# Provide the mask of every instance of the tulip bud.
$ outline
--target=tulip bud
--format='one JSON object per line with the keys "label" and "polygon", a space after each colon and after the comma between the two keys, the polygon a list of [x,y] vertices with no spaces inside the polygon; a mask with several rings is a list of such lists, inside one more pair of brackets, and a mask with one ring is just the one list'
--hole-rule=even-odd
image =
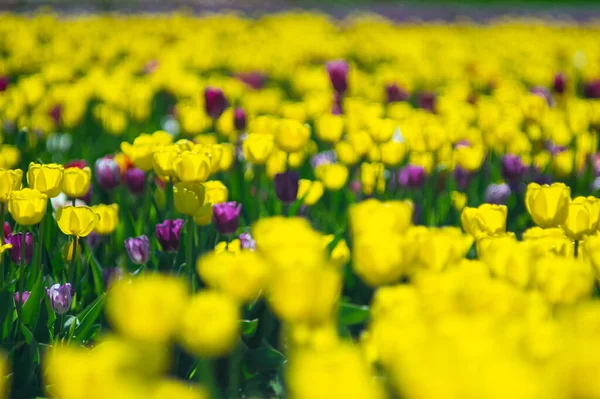
{"label": "tulip bud", "polygon": [[525,196],[525,202],[526,208],[533,220],[538,226],[546,228],[559,226],[564,222],[567,217],[570,200],[571,189],[563,183],[555,183],[551,185],[540,185],[536,183],[529,183]]}
{"label": "tulip bud", "polygon": [[411,188],[417,188],[422,187],[425,181],[425,170],[422,166],[418,165],[412,165],[410,164],[405,167],[399,172],[399,183],[403,186]]}
{"label": "tulip bud", "polygon": [[241,131],[245,130],[246,126],[246,113],[244,109],[240,108],[235,108],[234,113],[234,125],[236,129],[236,130]]}
{"label": "tulip bud", "polygon": [[205,104],[205,109],[207,114],[214,120],[218,119],[224,111],[227,106],[227,101],[222,90],[218,88],[206,87],[204,92]]}
{"label": "tulip bud", "polygon": [[456,181],[457,185],[458,188],[465,191],[469,184],[469,182],[471,178],[471,173],[459,166],[456,166],[454,170],[454,177]]}
{"label": "tulip bud", "polygon": [[600,79],[584,84],[584,97],[592,99],[596,99],[600,98]]}
{"label": "tulip bud", "polygon": [[344,93],[347,89],[348,84],[347,80],[347,76],[349,71],[349,66],[347,62],[343,60],[334,60],[336,61],[331,61],[326,64],[326,68],[333,87],[336,92],[340,93]]}
{"label": "tulip bud", "polygon": [[391,103],[395,102],[406,101],[409,99],[410,95],[407,91],[402,88],[395,83],[386,85],[386,95],[387,103]]}
{"label": "tulip bud", "polygon": [[62,191],[71,198],[80,198],[86,196],[88,193],[90,188],[91,174],[91,169],[87,166],[83,168],[75,167],[71,167],[64,169],[62,184]]}
{"label": "tulip bud", "polygon": [[48,289],[46,291],[49,298],[51,307],[57,314],[61,315],[65,313],[70,309],[74,293],[72,287],[70,283],[63,284],[65,285],[55,284]]}
{"label": "tulip bud", "polygon": [[3,225],[4,231],[4,240],[6,241],[11,234],[12,234],[12,230],[9,222],[4,222],[4,227]]}
{"label": "tulip bud", "polygon": [[252,237],[250,233],[243,233],[239,235],[240,245],[242,249],[256,250],[256,242]]}
{"label": "tulip bud", "polygon": [[[20,265],[22,260],[23,233],[16,233],[18,234],[13,234],[7,237],[6,243],[12,244],[12,248],[9,249],[9,252],[11,259],[15,264]],[[25,257],[22,265],[28,265],[31,261],[33,257],[34,247],[34,239],[32,233],[26,233],[25,238]]]}
{"label": "tulip bud", "polygon": [[213,221],[218,231],[222,234],[233,234],[238,227],[239,217],[242,205],[234,201],[213,205]]}
{"label": "tulip bud", "polygon": [[144,235],[132,238],[126,239],[124,244],[127,252],[131,261],[135,264],[140,265],[144,264],[148,262],[150,258],[150,245],[148,237]]}
{"label": "tulip bud", "polygon": [[280,201],[288,204],[294,202],[297,198],[299,179],[298,173],[291,171],[287,171],[287,172],[276,174],[274,181],[276,194]]}
{"label": "tulip bud", "polygon": [[517,179],[521,177],[528,169],[526,165],[524,165],[521,159],[518,155],[507,154],[502,157],[502,175],[507,179]]}
{"label": "tulip bud", "polygon": [[110,190],[119,186],[121,182],[120,168],[116,161],[112,157],[105,156],[97,160],[95,164],[95,172],[96,180],[98,184],[102,189],[106,190]]}
{"label": "tulip bud", "polygon": [[567,78],[565,74],[561,72],[562,73],[557,73],[554,78],[553,84],[553,88],[555,92],[561,94],[565,92],[567,82]]}
{"label": "tulip bud", "polygon": [[59,125],[62,119],[62,113],[63,109],[61,105],[60,104],[56,104],[49,110],[48,114],[57,126],[58,125]]}
{"label": "tulip bud", "polygon": [[508,184],[504,183],[499,184],[490,184],[487,188],[485,192],[485,201],[486,203],[502,205],[506,204],[511,194],[511,190]]}
{"label": "tulip bud", "polygon": [[1,76],[0,77],[0,92],[4,92],[7,88],[10,83],[10,79],[9,76],[5,75]]}
{"label": "tulip bud", "polygon": [[184,219],[176,219],[174,220],[166,220],[162,223],[156,225],[155,229],[156,237],[165,252],[175,253],[178,251],[180,239],[181,230],[184,223]]}
{"label": "tulip bud", "polygon": [[431,112],[435,112],[435,106],[436,98],[434,93],[428,92],[423,92],[418,95],[417,101],[418,107],[427,110]]}
{"label": "tulip bud", "polygon": [[24,291],[21,296],[21,293],[17,292],[14,295],[14,301],[17,303],[21,303],[21,306],[23,306],[26,302],[28,299],[30,295],[30,292],[26,291]]}
{"label": "tulip bud", "polygon": [[131,168],[126,171],[125,176],[125,183],[128,189],[134,194],[139,195],[143,193],[145,188],[145,174],[142,170],[135,168]]}

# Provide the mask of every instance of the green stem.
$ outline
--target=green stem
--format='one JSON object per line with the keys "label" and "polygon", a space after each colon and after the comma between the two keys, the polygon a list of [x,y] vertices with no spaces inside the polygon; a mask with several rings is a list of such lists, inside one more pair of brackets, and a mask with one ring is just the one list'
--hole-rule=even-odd
{"label": "green stem", "polygon": [[228,372],[229,378],[227,390],[227,395],[229,399],[235,399],[239,397],[240,372],[240,368],[242,359],[242,347],[241,342],[238,341],[229,359],[228,366]]}
{"label": "green stem", "polygon": [[[74,284],[73,280],[74,280],[75,276],[76,262],[77,255],[76,257],[77,250],[78,238],[77,236],[72,236],[73,242],[73,249],[72,251],[70,265],[68,273],[68,278],[67,282]],[[68,250],[67,253],[69,252]]]}
{"label": "green stem", "polygon": [[22,320],[23,294],[25,287],[25,270],[26,236],[26,229],[23,229],[22,231],[21,254],[19,276],[19,299],[16,303],[17,315],[18,316],[16,334],[20,331]]}
{"label": "green stem", "polygon": [[188,269],[189,277],[191,281],[191,288],[193,294],[196,290],[195,283],[193,262],[193,242],[194,230],[193,217],[188,215],[187,222],[187,235],[186,240],[187,238],[186,253],[186,262]]}
{"label": "green stem", "polygon": [[214,373],[213,364],[211,359],[202,357],[198,359],[197,374],[198,378],[202,385],[208,389],[210,397],[213,398],[217,398],[221,397],[220,393],[219,393]]}
{"label": "green stem", "polygon": [[166,182],[166,201],[165,218],[167,219],[171,217],[173,206],[173,183],[171,179],[168,179],[170,180]]}
{"label": "green stem", "polygon": [[42,251],[44,238],[45,222],[45,215],[44,215],[39,225],[38,234],[38,241],[37,245],[35,249],[36,268],[33,270],[37,271],[35,272],[42,271]]}
{"label": "green stem", "polygon": [[[1,289],[4,285],[5,275],[4,260],[3,262],[4,256],[2,253],[0,256],[0,287]],[[5,215],[4,212],[4,205],[0,203],[0,223],[2,228],[4,228]],[[2,238],[2,244],[4,244],[4,238]]]}

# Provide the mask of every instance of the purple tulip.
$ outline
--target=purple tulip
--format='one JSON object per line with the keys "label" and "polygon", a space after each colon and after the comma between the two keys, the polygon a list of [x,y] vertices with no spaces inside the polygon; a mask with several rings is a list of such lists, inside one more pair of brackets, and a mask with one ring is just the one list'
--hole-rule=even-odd
{"label": "purple tulip", "polygon": [[59,125],[61,121],[62,115],[62,107],[59,103],[50,109],[49,114],[49,115],[52,119],[56,125]]}
{"label": "purple tulip", "polygon": [[246,232],[239,235],[240,244],[242,249],[247,249],[252,250],[252,251],[256,249],[256,242],[249,233]]}
{"label": "purple tulip", "polygon": [[241,131],[245,130],[246,126],[246,113],[244,109],[237,107],[239,108],[235,108],[234,113],[234,125],[236,129],[236,130]]}
{"label": "purple tulip", "polygon": [[7,76],[5,75],[0,77],[0,92],[4,92],[7,88],[10,82],[10,78]]}
{"label": "purple tulip", "polygon": [[528,167],[522,163],[522,159],[518,155],[510,154],[505,154],[502,159],[502,174],[504,178],[512,180],[520,178],[523,174],[527,172]]}
{"label": "purple tulip", "polygon": [[218,119],[224,111],[227,106],[227,101],[222,90],[218,88],[210,87],[210,86],[205,88],[204,94],[205,100],[205,109],[207,114],[214,120]]}
{"label": "purple tulip", "polygon": [[119,186],[121,182],[121,174],[119,166],[115,160],[110,157],[106,156],[98,159],[95,163],[95,172],[96,180],[98,184],[102,189],[106,190],[110,190],[115,188]]}
{"label": "purple tulip", "polygon": [[238,223],[242,205],[234,201],[232,201],[213,205],[213,221],[218,231],[222,234],[233,234],[238,227]]}
{"label": "purple tulip", "polygon": [[457,184],[457,187],[462,191],[466,190],[469,184],[471,177],[471,173],[459,166],[456,166],[454,170],[454,177]]}
{"label": "purple tulip", "polygon": [[28,299],[30,295],[30,292],[26,291],[24,291],[22,295],[18,292],[17,291],[14,295],[14,298],[15,302],[20,303],[22,304],[20,305],[24,305]]}
{"label": "purple tulip", "polygon": [[178,251],[180,239],[181,231],[184,221],[183,219],[176,219],[174,220],[166,220],[162,223],[157,224],[155,228],[156,237],[165,252],[174,253]]}
{"label": "purple tulip", "polygon": [[275,175],[274,182],[276,194],[280,201],[287,204],[294,202],[297,198],[299,179],[298,173],[293,171],[286,171],[286,172],[277,174]]}
{"label": "purple tulip", "polygon": [[584,97],[592,99],[596,99],[600,98],[600,79],[599,79],[592,81],[584,85]]}
{"label": "purple tulip", "polygon": [[265,75],[259,72],[247,72],[245,73],[239,73],[235,75],[236,78],[244,83],[254,89],[261,89],[263,86],[267,78]]}
{"label": "purple tulip", "polygon": [[386,85],[386,95],[387,103],[406,101],[409,99],[410,95],[404,88],[402,88],[395,83],[390,84]]}
{"label": "purple tulip", "polygon": [[594,191],[600,190],[600,177],[597,177],[592,181],[591,186],[591,190]]}
{"label": "purple tulip", "polygon": [[[16,234],[12,234],[6,237],[5,241],[13,246],[8,250],[12,261],[16,264],[21,265],[22,255],[23,233],[18,233]],[[28,265],[31,261],[33,257],[34,249],[34,239],[32,233],[26,233],[25,238],[25,258],[23,264]]]}
{"label": "purple tulip", "polygon": [[553,81],[553,88],[555,92],[561,94],[565,92],[567,82],[567,78],[565,74],[561,72],[556,74]]}
{"label": "purple tulip", "polygon": [[422,166],[409,164],[405,168],[401,169],[398,176],[399,182],[402,186],[410,188],[417,188],[422,187],[425,181],[425,170]]}
{"label": "purple tulip", "polygon": [[102,270],[103,274],[103,282],[105,289],[107,289],[113,284],[117,281],[122,280],[123,278],[123,271],[120,267],[116,267],[114,268],[105,268]]}
{"label": "purple tulip", "polygon": [[334,60],[336,61],[331,61],[326,64],[326,68],[329,75],[330,80],[335,91],[339,93],[344,93],[347,89],[348,86],[347,77],[349,70],[349,66],[347,62],[343,60]]}
{"label": "purple tulip", "polygon": [[485,192],[485,202],[492,204],[505,205],[510,197],[511,195],[511,190],[508,184],[504,183],[499,184],[490,184],[487,188]]}
{"label": "purple tulip", "polygon": [[131,238],[126,239],[124,243],[127,252],[131,261],[135,264],[140,265],[144,264],[148,262],[150,258],[150,245],[148,237],[146,235],[142,235],[142,236]]}
{"label": "purple tulip", "polygon": [[145,177],[145,173],[141,170],[137,168],[131,168],[126,171],[125,176],[125,183],[128,189],[134,194],[139,195],[143,193],[145,188],[146,181]]}
{"label": "purple tulip", "polygon": [[74,293],[72,287],[70,283],[63,284],[65,285],[55,284],[46,290],[46,291],[50,301],[50,304],[55,313],[61,315],[65,313],[70,309]]}
{"label": "purple tulip", "polygon": [[310,162],[313,169],[316,169],[319,165],[327,163],[335,163],[337,158],[335,151],[331,150],[327,151],[324,151],[316,154],[311,158]]}
{"label": "purple tulip", "polygon": [[431,112],[435,112],[435,108],[436,98],[435,94],[431,92],[424,91],[419,94],[417,98],[417,103],[418,107],[427,110]]}
{"label": "purple tulip", "polygon": [[5,242],[12,233],[12,229],[9,222],[4,222],[4,227],[3,225],[4,231],[4,240]]}
{"label": "purple tulip", "polygon": [[553,101],[552,97],[550,93],[546,88],[537,86],[531,88],[530,91],[533,94],[541,97],[546,101],[549,106],[553,106]]}

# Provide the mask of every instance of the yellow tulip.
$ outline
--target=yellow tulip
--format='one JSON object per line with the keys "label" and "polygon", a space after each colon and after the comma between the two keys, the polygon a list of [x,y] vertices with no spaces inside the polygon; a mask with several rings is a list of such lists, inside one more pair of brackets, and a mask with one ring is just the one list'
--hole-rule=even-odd
{"label": "yellow tulip", "polygon": [[303,204],[307,206],[311,206],[315,204],[322,196],[324,192],[323,184],[319,181],[313,181],[306,179],[300,179],[298,188],[297,199],[303,199]]}
{"label": "yellow tulip", "polygon": [[211,172],[211,160],[207,155],[188,151],[183,151],[176,160],[175,165],[175,170],[179,179],[183,182],[205,182]]}
{"label": "yellow tulip", "polygon": [[527,188],[525,196],[525,204],[528,212],[537,225],[544,228],[552,227],[556,227],[562,224],[567,216],[568,208],[570,200],[570,188],[563,183],[555,183],[551,185],[540,185],[536,183],[530,183]]}
{"label": "yellow tulip", "polygon": [[318,166],[315,170],[315,176],[322,182],[324,187],[328,190],[333,191],[337,191],[341,189],[346,184],[348,177],[349,172],[347,167],[341,164],[337,163],[325,163]]}
{"label": "yellow tulip", "polygon": [[391,119],[373,119],[370,124],[369,133],[374,142],[379,143],[384,143],[390,141],[397,127],[397,122]]}
{"label": "yellow tulip", "polygon": [[193,216],[194,223],[200,226],[205,226],[209,225],[212,221],[213,212],[212,203],[206,203],[200,207],[200,208]]}
{"label": "yellow tulip", "polygon": [[50,198],[56,197],[61,191],[61,186],[64,170],[62,165],[54,164],[36,164],[32,162],[29,166],[27,173],[27,180],[29,187],[37,190],[45,194]]}
{"label": "yellow tulip", "polygon": [[204,185],[200,183],[179,182],[174,185],[174,205],[177,211],[186,215],[193,215],[197,213],[204,204],[205,196],[205,192]]}
{"label": "yellow tulip", "polygon": [[265,163],[270,155],[274,148],[274,141],[273,136],[266,134],[260,134],[255,133],[247,135],[249,136],[243,141],[243,150],[245,158],[250,163],[256,165],[261,165]]}
{"label": "yellow tulip", "polygon": [[133,144],[126,142],[121,143],[121,150],[131,161],[136,167],[144,171],[150,171],[153,167],[153,156],[154,150],[157,144],[150,134],[140,134],[133,142]]}
{"label": "yellow tulip", "polygon": [[306,158],[306,151],[302,150],[297,152],[289,153],[287,158],[288,164],[290,168],[298,168],[302,166],[303,165]]}
{"label": "yellow tulip", "polygon": [[289,153],[300,151],[305,147],[310,139],[310,128],[298,121],[289,119],[282,119],[279,123],[275,133],[275,142],[280,149]]}
{"label": "yellow tulip", "polygon": [[75,167],[71,167],[64,170],[62,185],[62,191],[68,196],[72,198],[78,198],[82,197],[88,193],[91,181],[91,171],[89,167],[79,168]]}
{"label": "yellow tulip", "polygon": [[59,227],[62,232],[67,235],[71,235],[79,237],[85,237],[90,234],[95,227],[100,217],[89,206],[78,206],[66,205],[66,206],[59,208],[56,213],[56,219]]}
{"label": "yellow tulip", "polygon": [[235,160],[235,149],[233,145],[229,143],[223,143],[217,145],[221,147],[221,156],[219,164],[219,171],[225,172],[230,170]]}
{"label": "yellow tulip", "polygon": [[48,199],[47,195],[35,189],[26,188],[18,191],[13,191],[9,194],[8,209],[11,215],[16,222],[21,225],[34,225],[39,223],[45,215]]}
{"label": "yellow tulip", "polygon": [[452,191],[451,194],[451,198],[452,204],[455,209],[455,210],[460,211],[465,207],[468,199],[467,194],[456,191]]}
{"label": "yellow tulip", "polygon": [[464,169],[470,172],[474,172],[480,169],[486,155],[483,147],[479,146],[459,146],[454,152],[454,156],[457,164]]}
{"label": "yellow tulip", "polygon": [[207,181],[203,184],[205,191],[205,203],[217,204],[220,203],[227,202],[228,198],[228,190],[226,186],[222,182],[218,180],[214,180],[212,181]]}
{"label": "yellow tulip", "polygon": [[392,140],[388,141],[388,142],[381,144],[379,148],[381,156],[381,161],[387,166],[391,167],[395,167],[399,165],[405,157],[406,153],[406,144]]}
{"label": "yellow tulip", "polygon": [[369,151],[373,145],[373,141],[369,133],[363,130],[358,131],[347,134],[347,139],[352,145],[356,152],[361,156],[366,155]]}
{"label": "yellow tulip", "polygon": [[461,223],[464,230],[478,240],[481,236],[496,235],[504,233],[506,229],[507,208],[505,205],[483,204],[476,208],[467,207],[463,209],[461,216]]}
{"label": "yellow tulip", "polygon": [[353,146],[347,141],[339,141],[335,146],[335,150],[338,161],[346,165],[350,166],[356,164],[360,158],[360,154],[356,152]]}
{"label": "yellow tulip", "polygon": [[22,170],[18,169],[14,170],[10,170],[0,169],[0,203],[5,203],[8,201],[10,192],[20,190],[22,186],[22,178],[23,174]]}
{"label": "yellow tulip", "polygon": [[597,230],[598,222],[598,214],[600,210],[597,205],[597,201],[591,201],[584,197],[577,197],[568,204],[567,211],[567,216],[562,225],[562,227],[568,237],[577,241],[581,240],[583,236],[591,234]]}
{"label": "yellow tulip", "polygon": [[174,177],[178,174],[175,169],[175,162],[179,155],[181,151],[180,146],[176,144],[160,147],[154,151],[153,156],[153,168],[155,172],[158,176],[165,177]]}
{"label": "yellow tulip", "polygon": [[270,179],[274,179],[275,175],[281,173],[285,172],[287,168],[287,155],[285,152],[278,149],[275,149],[271,154],[267,160],[265,166],[265,170],[267,175]]}
{"label": "yellow tulip", "polygon": [[341,138],[343,133],[344,125],[344,118],[340,115],[334,115],[329,113],[322,116],[317,120],[316,125],[317,128],[316,131],[317,136],[321,141],[329,143],[337,143]]}
{"label": "yellow tulip", "polygon": [[[350,250],[345,240],[343,239],[339,239],[334,248],[331,248],[330,255],[330,260],[332,264],[338,268],[340,268],[347,264],[350,259]],[[336,237],[332,234],[328,235],[323,235],[323,243],[325,248],[328,249],[333,242]]]}
{"label": "yellow tulip", "polygon": [[119,204],[109,204],[111,205],[99,204],[91,207],[94,212],[98,215],[98,220],[95,227],[94,231],[99,234],[104,235],[110,234],[115,230],[118,225],[119,221]]}

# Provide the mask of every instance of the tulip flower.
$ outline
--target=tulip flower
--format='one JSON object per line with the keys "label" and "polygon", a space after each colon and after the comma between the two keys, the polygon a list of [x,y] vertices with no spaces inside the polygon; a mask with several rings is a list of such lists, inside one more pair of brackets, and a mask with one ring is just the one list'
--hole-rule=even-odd
{"label": "tulip flower", "polygon": [[425,181],[425,170],[422,166],[418,165],[412,165],[410,164],[405,167],[401,169],[398,176],[399,182],[402,186],[410,188],[419,188],[423,186]]}
{"label": "tulip flower", "polygon": [[333,191],[338,191],[346,184],[348,177],[349,172],[347,167],[338,163],[333,164],[324,164],[319,166],[315,171],[315,176],[322,182],[324,187],[328,190]]}
{"label": "tulip flower", "polygon": [[246,114],[243,108],[235,108],[234,113],[234,125],[236,129],[236,130],[241,131],[245,130],[246,126]]}
{"label": "tulip flower", "polygon": [[142,236],[131,238],[126,239],[124,244],[127,252],[131,261],[135,264],[140,265],[146,264],[150,258],[150,244],[147,236],[143,235]]}
{"label": "tulip flower", "polygon": [[55,313],[61,315],[66,313],[70,308],[72,303],[73,295],[74,295],[72,286],[69,282],[63,285],[55,284],[46,290],[51,306]]}
{"label": "tulip flower", "polygon": [[591,197],[577,197],[568,204],[567,211],[567,215],[562,225],[562,227],[568,237],[576,241],[580,240],[586,235],[594,234],[598,228],[598,222],[600,215],[600,204],[597,198]]}
{"label": "tulip flower", "polygon": [[252,133],[243,141],[243,150],[244,156],[248,162],[254,165],[264,165],[274,148],[274,140],[273,135]]}
{"label": "tulip flower", "polygon": [[20,190],[22,186],[22,177],[23,173],[21,169],[12,170],[8,170],[0,169],[0,203],[5,203],[8,201],[10,192]]}
{"label": "tulip flower", "polygon": [[507,208],[505,205],[483,204],[476,208],[467,207],[463,209],[461,216],[461,222],[464,230],[476,239],[486,236],[502,234],[506,231]]}
{"label": "tulip flower", "polygon": [[61,191],[64,169],[62,165],[54,164],[36,164],[32,162],[29,166],[27,173],[27,180],[29,187],[37,190],[47,195],[48,198],[56,197]]}
{"label": "tulip flower", "polygon": [[8,209],[12,217],[18,224],[26,226],[38,224],[43,218],[46,212],[48,196],[35,189],[26,188],[21,190],[11,192],[9,196]]}
{"label": "tulip flower", "polygon": [[153,156],[153,167],[154,171],[158,176],[165,177],[174,177],[178,174],[175,169],[175,164],[176,160],[181,152],[180,146],[174,144],[160,147],[155,150]]}
{"label": "tulip flower", "polygon": [[326,64],[326,68],[329,75],[330,80],[335,91],[339,93],[343,93],[347,90],[348,84],[348,78],[349,66],[347,62],[343,60],[334,60],[336,61],[331,61]]}
{"label": "tulip flower", "polygon": [[206,113],[214,120],[218,119],[224,111],[227,106],[227,101],[222,90],[218,88],[210,87],[206,87],[204,92],[205,108]]}
{"label": "tulip flower", "polygon": [[[27,265],[31,263],[33,257],[34,251],[34,238],[32,233],[25,233],[25,240],[23,240],[24,233],[18,233],[9,235],[5,242],[13,246],[9,249],[9,253],[12,261],[17,265]],[[23,252],[23,244],[25,244],[24,259],[22,258]]]}
{"label": "tulip flower", "polygon": [[199,183],[179,182],[174,185],[174,204],[177,211],[185,215],[194,216],[205,203],[205,190],[203,184]]}
{"label": "tulip flower", "polygon": [[101,188],[105,190],[110,190],[115,188],[119,186],[121,182],[121,174],[119,166],[115,160],[111,157],[105,156],[97,160],[95,164],[95,173],[96,181]]}
{"label": "tulip flower", "polygon": [[285,119],[279,123],[274,135],[275,142],[280,149],[288,153],[292,153],[304,149],[310,139],[311,132],[309,127],[295,120]]}
{"label": "tulip flower", "polygon": [[166,220],[162,223],[157,224],[155,228],[156,237],[165,252],[174,253],[178,251],[180,241],[181,231],[184,223],[184,219],[176,219],[174,220]]}
{"label": "tulip flower", "polygon": [[16,303],[20,303],[22,307],[25,303],[26,303],[31,293],[28,291],[24,291],[22,294],[18,292],[15,292],[14,297],[14,299]]}
{"label": "tulip flower", "polygon": [[485,195],[485,202],[492,204],[505,205],[510,197],[511,195],[511,190],[509,185],[505,183],[497,184],[492,183],[486,188]]}
{"label": "tulip flower", "polygon": [[196,153],[188,151],[183,151],[175,162],[175,169],[177,177],[183,182],[205,182],[211,173],[212,162],[210,157],[202,153]]}
{"label": "tulip flower", "polygon": [[90,207],[98,216],[98,220],[95,226],[94,230],[97,234],[104,235],[108,235],[115,231],[119,223],[119,204],[111,204],[109,205],[101,204]]}
{"label": "tulip flower", "polygon": [[406,101],[410,98],[409,92],[395,83],[392,83],[385,86],[386,100],[387,104],[395,102]]}
{"label": "tulip flower", "polygon": [[71,198],[80,198],[86,195],[89,191],[91,179],[91,172],[90,168],[86,166],[85,168],[72,167],[64,169],[62,184],[62,191]]}
{"label": "tulip flower", "polygon": [[67,205],[57,210],[56,215],[56,219],[59,227],[62,232],[67,235],[79,237],[85,237],[90,234],[97,224],[99,220],[98,214],[91,208],[87,206],[77,206]]}
{"label": "tulip flower", "polygon": [[246,232],[239,235],[240,245],[242,249],[256,250],[256,241],[252,238],[251,234]]}
{"label": "tulip flower", "polygon": [[129,168],[125,173],[125,183],[130,192],[137,195],[141,195],[144,192],[146,184],[146,177],[144,171],[140,169],[136,168]]}
{"label": "tulip flower", "polygon": [[235,201],[229,202],[213,205],[213,221],[218,231],[222,234],[234,234],[238,227],[238,222],[241,210],[242,204],[238,204]]}
{"label": "tulip flower", "polygon": [[559,94],[563,94],[565,92],[567,83],[567,77],[564,73],[560,72],[562,73],[557,73],[554,77],[553,84],[553,88],[555,92]]}
{"label": "tulip flower", "polygon": [[556,227],[562,224],[567,217],[571,191],[569,187],[562,183],[555,183],[551,185],[540,185],[536,183],[530,183],[527,188],[525,196],[525,204],[527,211],[538,226],[546,228],[551,227]]}
{"label": "tulip flower", "polygon": [[521,177],[529,168],[525,165],[524,165],[521,159],[518,155],[507,154],[502,157],[502,175],[507,179],[517,179]]}
{"label": "tulip flower", "polygon": [[315,204],[323,196],[324,190],[323,184],[319,181],[313,181],[306,179],[299,179],[297,199],[302,199],[304,205],[311,206]]}
{"label": "tulip flower", "polygon": [[213,204],[225,202],[227,201],[229,193],[228,188],[222,182],[218,180],[212,181],[207,181],[203,183],[205,191],[205,203],[209,203]]}
{"label": "tulip flower", "polygon": [[297,197],[299,180],[298,173],[293,171],[287,171],[287,172],[276,174],[274,181],[275,189],[278,199],[284,203],[288,204],[295,201]]}

